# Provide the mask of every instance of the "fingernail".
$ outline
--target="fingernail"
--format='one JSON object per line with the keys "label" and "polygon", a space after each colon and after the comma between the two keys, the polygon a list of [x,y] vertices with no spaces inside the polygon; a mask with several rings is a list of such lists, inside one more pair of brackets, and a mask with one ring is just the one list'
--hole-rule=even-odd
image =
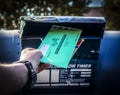
{"label": "fingernail", "polygon": [[42,54],[40,58],[43,58],[43,56]]}

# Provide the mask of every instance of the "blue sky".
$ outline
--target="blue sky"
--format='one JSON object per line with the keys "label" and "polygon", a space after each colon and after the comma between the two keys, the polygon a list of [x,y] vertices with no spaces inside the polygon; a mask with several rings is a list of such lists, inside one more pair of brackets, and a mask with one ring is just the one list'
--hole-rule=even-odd
{"label": "blue sky", "polygon": [[104,0],[92,0],[92,2],[87,6],[90,7],[101,7]]}

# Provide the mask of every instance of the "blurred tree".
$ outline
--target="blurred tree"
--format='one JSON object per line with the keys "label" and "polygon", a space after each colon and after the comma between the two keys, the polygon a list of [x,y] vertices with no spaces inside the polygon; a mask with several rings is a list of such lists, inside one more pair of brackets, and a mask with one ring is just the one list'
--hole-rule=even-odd
{"label": "blurred tree", "polygon": [[107,21],[106,28],[106,29],[113,30],[120,30],[120,0],[105,0],[104,9],[104,16],[105,16]]}
{"label": "blurred tree", "polygon": [[19,17],[25,15],[30,16],[28,15],[32,16],[36,15],[37,16],[42,16],[59,15],[70,15],[68,16],[72,15],[76,15],[78,16],[82,15],[83,12],[86,11],[86,4],[87,4],[92,0],[0,0],[0,29],[18,29],[19,27]]}

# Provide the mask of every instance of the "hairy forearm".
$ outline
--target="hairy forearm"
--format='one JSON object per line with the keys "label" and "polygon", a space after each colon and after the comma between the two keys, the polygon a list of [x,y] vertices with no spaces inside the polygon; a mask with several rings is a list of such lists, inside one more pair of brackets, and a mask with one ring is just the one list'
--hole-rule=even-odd
{"label": "hairy forearm", "polygon": [[0,64],[0,95],[8,95],[12,94],[23,87],[26,83],[28,79],[28,71],[25,65],[21,63],[15,64],[16,63],[12,64]]}

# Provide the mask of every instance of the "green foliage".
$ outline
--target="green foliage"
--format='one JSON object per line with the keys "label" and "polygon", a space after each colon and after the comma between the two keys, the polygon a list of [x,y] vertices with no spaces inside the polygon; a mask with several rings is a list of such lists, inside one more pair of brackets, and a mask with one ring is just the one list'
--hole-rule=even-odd
{"label": "green foliage", "polygon": [[[20,20],[19,18],[24,15],[26,16],[30,15],[31,16],[51,16],[49,15],[56,16],[61,16],[59,15],[66,16],[64,15],[71,16],[82,16],[83,12],[84,14],[88,8],[86,8],[86,4],[88,4],[92,1],[90,0],[0,0],[0,29],[19,29]],[[106,25],[106,29],[113,30],[120,30],[120,0],[105,0],[103,15],[106,19],[107,23]]]}
{"label": "green foliage", "polygon": [[104,15],[107,21],[106,29],[113,30],[120,30],[120,0],[107,0],[105,1],[104,10]]}
{"label": "green foliage", "polygon": [[20,16],[26,15],[37,16],[42,16],[57,15],[57,16],[61,15],[65,16],[66,15],[72,16],[70,15],[76,16],[74,15],[81,16],[82,14],[86,9],[86,3],[88,3],[92,0],[0,0],[0,5],[1,3],[0,10],[0,30],[1,28],[8,29],[18,29],[19,27],[19,20]]}

